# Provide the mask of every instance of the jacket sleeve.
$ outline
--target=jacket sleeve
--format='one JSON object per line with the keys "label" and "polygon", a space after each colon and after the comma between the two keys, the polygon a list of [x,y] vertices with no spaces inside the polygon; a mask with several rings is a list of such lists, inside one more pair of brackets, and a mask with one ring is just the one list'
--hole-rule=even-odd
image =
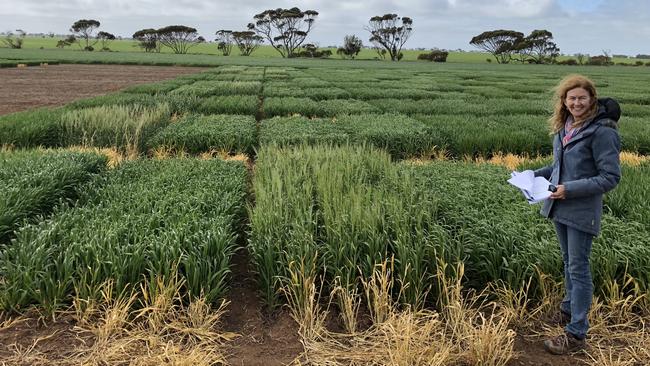
{"label": "jacket sleeve", "polygon": [[551,165],[541,168],[534,171],[534,176],[537,177],[541,176],[548,180],[550,179],[552,173],[553,167],[552,165]]}
{"label": "jacket sleeve", "polygon": [[613,188],[617,185],[621,178],[620,163],[620,138],[618,133],[615,129],[607,127],[601,127],[595,134],[592,143],[592,152],[598,175],[593,177],[564,182],[566,198],[576,198],[605,193]]}
{"label": "jacket sleeve", "polygon": [[[534,176],[537,177],[541,176],[548,180],[550,180],[553,170],[557,156],[554,155],[554,157],[553,162],[549,165],[538,169],[534,171]],[[558,134],[553,135],[553,149],[555,152],[556,148],[556,144],[558,143],[559,139]]]}

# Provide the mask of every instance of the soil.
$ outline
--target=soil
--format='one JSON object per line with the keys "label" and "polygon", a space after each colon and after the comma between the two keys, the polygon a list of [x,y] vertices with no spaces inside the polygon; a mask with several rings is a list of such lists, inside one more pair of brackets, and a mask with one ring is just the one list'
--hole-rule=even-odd
{"label": "soil", "polygon": [[271,314],[266,314],[266,310],[257,293],[257,287],[250,267],[247,253],[242,247],[233,258],[230,296],[228,296],[230,304],[222,325],[224,330],[237,333],[241,336],[236,338],[229,347],[229,364],[235,366],[271,366],[288,364],[302,352],[302,346],[299,339],[297,324],[286,310],[281,310]]}
{"label": "soil", "polygon": [[128,66],[124,65],[51,65],[47,66],[36,66],[16,68],[0,68],[0,115],[45,106],[57,106],[66,104],[75,100],[114,92],[135,85],[155,82],[174,78],[181,75],[196,73],[206,70],[205,68],[189,67]]}

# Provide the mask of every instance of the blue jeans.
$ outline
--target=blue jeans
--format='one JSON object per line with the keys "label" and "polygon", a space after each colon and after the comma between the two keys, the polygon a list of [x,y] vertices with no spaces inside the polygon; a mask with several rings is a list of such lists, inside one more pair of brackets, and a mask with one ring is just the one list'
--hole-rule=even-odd
{"label": "blue jeans", "polygon": [[590,267],[590,255],[592,247],[593,235],[554,221],[559,242],[563,258],[565,283],[565,296],[559,308],[564,312],[571,315],[571,322],[566,326],[565,330],[580,339],[585,339],[589,327],[588,316],[593,294],[593,285]]}

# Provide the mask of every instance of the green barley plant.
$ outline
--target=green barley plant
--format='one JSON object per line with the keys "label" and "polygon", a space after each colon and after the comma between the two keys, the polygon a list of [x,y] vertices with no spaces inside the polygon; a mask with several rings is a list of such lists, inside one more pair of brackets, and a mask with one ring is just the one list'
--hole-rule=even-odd
{"label": "green barley plant", "polygon": [[[439,216],[459,247],[463,248],[467,282],[470,287],[483,288],[488,283],[499,280],[515,291],[519,289],[531,278],[535,279],[536,269],[559,280],[562,276],[561,257],[552,224],[538,214],[539,206],[526,204],[519,192],[505,182],[509,175],[506,168],[485,164],[481,165],[451,162],[438,162],[416,167],[418,179],[424,179],[426,185],[445,192],[439,199]],[[603,232],[593,241],[592,268],[596,294],[606,295],[606,285],[613,281],[624,287],[628,274],[644,286],[648,283],[650,239],[643,224],[630,219],[625,220],[606,213],[603,217]],[[534,293],[538,285],[535,280],[530,287]],[[629,197],[631,203],[637,199]]]}
{"label": "green barley plant", "polygon": [[320,274],[324,279],[326,289],[331,290],[336,287],[352,290],[361,288],[361,279],[370,277],[377,265],[395,255],[396,270],[392,275],[397,283],[396,290],[403,293],[400,298],[414,306],[422,306],[430,294],[429,283],[436,270],[432,255],[446,256],[449,238],[437,221],[437,200],[434,193],[413,180],[409,169],[392,163],[387,153],[361,145],[336,147],[323,145],[286,147],[262,146],[259,151],[254,180],[255,206],[249,208],[251,230],[249,245],[263,298],[269,307],[277,306],[280,301],[278,290],[289,276],[288,263],[302,263],[313,258],[313,262],[305,263],[306,268],[324,268]]}
{"label": "green barley plant", "polygon": [[630,152],[636,152],[640,154],[646,155],[650,154],[650,127],[647,117],[628,117],[626,110],[623,110],[623,114],[618,124],[621,141],[621,146],[622,150]]}
{"label": "green barley plant", "polygon": [[478,156],[489,157],[497,152],[531,156],[540,155],[549,155],[552,151],[552,139],[549,135],[548,126],[545,116],[535,115],[495,115],[491,116],[459,115],[453,114],[447,115],[440,114],[436,115],[417,115],[413,117],[425,123],[432,131],[437,132],[441,140],[439,146],[445,149],[453,156],[459,158],[465,156],[474,157]]}
{"label": "green barley plant", "polygon": [[605,195],[605,212],[609,213],[616,217],[626,220],[638,222],[644,225],[650,230],[650,208],[646,202],[650,202],[650,187],[647,183],[650,179],[650,164],[646,163],[637,166],[622,166],[622,179],[615,189]]}
{"label": "green barley plant", "polygon": [[261,89],[262,83],[258,81],[198,81],[192,84],[182,86],[172,91],[170,95],[196,95],[202,97],[206,97],[224,95],[257,95]]}
{"label": "green barley plant", "polygon": [[268,97],[264,99],[263,108],[263,116],[266,118],[277,116],[283,116],[300,115],[308,117],[322,115],[319,103],[309,98],[303,97]]}
{"label": "green barley plant", "polygon": [[174,90],[184,85],[189,83],[189,81],[184,81],[176,79],[168,80],[156,83],[152,83],[132,86],[127,88],[123,90],[124,93],[139,94],[143,94],[156,95],[165,94]]}
{"label": "green barley plant", "polygon": [[268,82],[265,82],[264,85],[263,95],[266,97],[305,97],[307,96],[304,90],[293,82],[284,81],[280,82],[276,81],[272,81]]}
{"label": "green barley plant", "polygon": [[501,100],[497,103],[488,99],[479,96],[472,99],[473,100],[439,98],[430,100],[428,99],[414,100],[406,99],[396,99],[392,98],[368,100],[368,103],[375,105],[383,111],[388,112],[398,112],[410,115],[423,114],[433,115],[442,114],[471,115],[482,116],[505,115],[512,114],[521,115],[542,115],[546,116],[550,115],[550,104],[547,100],[540,98],[520,100],[516,100],[511,98]]}
{"label": "green barley plant", "polygon": [[351,98],[351,94],[347,91],[343,89],[335,87],[312,87],[310,88],[304,87],[300,89],[303,90],[305,96],[317,101],[333,99],[347,99]]}
{"label": "green barley plant", "polygon": [[257,127],[255,118],[251,116],[229,115],[210,115],[206,116],[192,114],[184,116],[180,121],[171,124],[161,130],[148,141],[147,145],[149,149],[164,147],[195,154],[216,150],[233,153],[243,153],[252,154],[257,142]]}
{"label": "green barley plant", "polygon": [[440,93],[433,91],[419,89],[411,87],[409,88],[397,88],[393,85],[391,85],[384,87],[359,86],[353,83],[351,86],[345,88],[354,98],[363,100],[384,99],[394,98],[395,99],[411,99],[415,100],[424,99],[434,99],[440,97]]}
{"label": "green barley plant", "polygon": [[66,105],[67,109],[78,109],[98,107],[119,106],[129,106],[136,105],[152,107],[159,103],[157,98],[155,96],[144,93],[114,93],[75,101]]}
{"label": "green barley plant", "polygon": [[248,96],[233,95],[229,96],[221,96],[211,97],[203,100],[195,112],[206,114],[232,114],[249,115],[253,116],[257,115],[259,109],[260,101],[257,96]]}
{"label": "green barley plant", "polygon": [[315,77],[299,76],[300,77],[295,77],[291,79],[291,83],[301,88],[314,88],[327,87],[334,86],[329,82],[320,78]]}
{"label": "green barley plant", "polygon": [[362,114],[358,115],[345,115],[332,119],[324,118],[288,117],[276,117],[262,121],[260,129],[260,144],[277,144],[282,146],[302,144],[333,144],[338,145],[346,143],[355,144],[367,144],[387,150],[392,157],[399,158],[425,154],[435,146],[442,144],[437,132],[428,128],[423,123],[403,115],[395,114],[376,115],[372,114]]}
{"label": "green barley plant", "polygon": [[330,119],[310,118],[299,116],[293,116],[291,117],[275,117],[261,121],[259,133],[259,142],[261,146],[272,144],[283,146],[306,144],[317,144],[317,143],[338,145],[346,143],[352,140],[350,134],[337,123]]}
{"label": "green barley plant", "polygon": [[638,117],[647,119],[650,115],[650,110],[646,104],[621,103],[621,108],[622,112],[625,116],[632,117]]}
{"label": "green barley plant", "polygon": [[0,152],[0,190],[2,194],[0,198],[0,243],[5,244],[14,236],[13,232],[26,222],[32,222],[52,212],[57,205],[74,202],[85,184],[106,169],[106,157],[94,154],[59,151],[21,150],[20,151]]}
{"label": "green barley plant", "polygon": [[148,288],[155,288],[156,281],[165,280],[177,273],[184,284],[183,294],[193,298],[203,297],[213,303],[223,296],[227,288],[230,259],[234,251],[244,212],[247,173],[244,164],[219,160],[172,159],[168,160],[137,160],[127,162],[95,182],[81,197],[84,205],[57,210],[50,220],[24,227],[16,233],[16,240],[0,254],[0,272],[3,278],[0,288],[1,309],[17,311],[35,304],[49,313],[67,304],[74,298],[97,300],[101,298],[102,283],[112,280],[116,288],[137,290],[146,283]]}
{"label": "green barley plant", "polygon": [[39,109],[0,116],[0,145],[10,145],[19,148],[24,148],[41,146],[46,147],[56,147],[61,145],[60,138],[60,132],[58,126],[61,116],[64,112],[63,108],[43,108]]}
{"label": "green barley plant", "polygon": [[170,110],[167,104],[159,104],[152,108],[145,107],[140,105],[124,106],[104,106],[68,111],[61,116],[60,128],[62,144],[66,146],[79,145],[101,147],[115,147],[124,151],[139,153],[145,152],[146,140],[159,129],[167,125],[170,118]]}

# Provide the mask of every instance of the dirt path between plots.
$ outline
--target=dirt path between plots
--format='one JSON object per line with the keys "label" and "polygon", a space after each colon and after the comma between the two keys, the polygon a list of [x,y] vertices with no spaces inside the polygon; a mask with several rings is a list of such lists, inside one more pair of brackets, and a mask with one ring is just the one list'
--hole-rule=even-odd
{"label": "dirt path between plots", "polygon": [[101,95],[117,91],[133,85],[157,82],[162,80],[171,79],[181,75],[196,73],[206,70],[206,68],[188,67],[132,66],[122,65],[76,65],[67,65],[36,66],[19,68],[0,68],[0,115],[21,111],[43,106],[56,106],[65,104],[78,99]]}

